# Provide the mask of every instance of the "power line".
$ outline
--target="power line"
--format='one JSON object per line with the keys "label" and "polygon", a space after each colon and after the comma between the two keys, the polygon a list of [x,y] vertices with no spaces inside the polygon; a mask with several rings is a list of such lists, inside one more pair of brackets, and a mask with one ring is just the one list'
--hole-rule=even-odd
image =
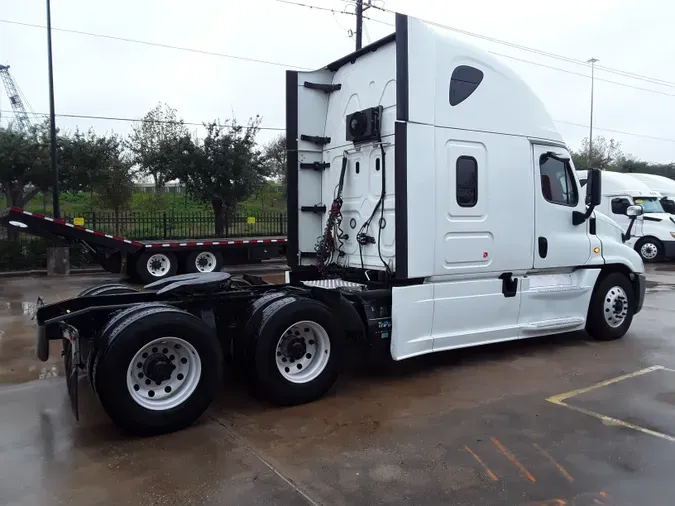
{"label": "power line", "polygon": [[[585,61],[572,58],[514,43],[472,32],[436,22],[419,18],[423,21],[432,25],[446,29],[469,36],[521,50],[564,61],[586,67],[591,66]],[[675,82],[665,80],[609,67],[601,66],[596,66],[596,69],[600,69],[606,72],[612,73],[638,80],[641,80],[664,86],[675,87]],[[390,14],[396,14],[396,12],[383,7],[374,7]]]}
{"label": "power line", "polygon": [[[532,61],[492,51],[488,51],[489,53],[521,62],[554,70],[586,78],[591,80],[591,76],[581,73]],[[675,97],[675,94],[636,86],[611,80],[595,77],[595,81],[600,81],[628,88],[666,96]]]}
{"label": "power line", "polygon": [[[55,114],[59,117],[81,119],[107,120],[112,121],[137,122],[144,122],[168,124],[176,124],[181,123],[176,121],[146,120],[142,119],[120,117],[89,115],[69,114]],[[675,139],[654,136],[626,131],[611,129],[594,127],[594,129],[615,133],[656,140],[675,143]],[[554,122],[579,127],[588,128],[589,126],[584,124],[560,120],[554,120]],[[260,130],[273,131],[285,131],[285,127],[259,127]],[[182,122],[182,124],[190,126],[203,126],[203,123],[187,122]],[[14,115],[14,112],[10,110],[0,110],[0,113]],[[32,113],[37,116],[48,116],[48,113]]]}
{"label": "power line", "polygon": [[[52,27],[52,31],[56,31],[112,40],[140,44],[168,49],[184,51],[188,52],[221,57],[243,61],[297,69],[302,70],[312,70],[308,68],[284,63],[258,59],[198,49],[172,45],[161,43],[104,34],[68,29],[56,28]],[[45,25],[34,24],[10,20],[0,19],[0,23],[36,28],[46,29]]]}
{"label": "power line", "polygon": [[[187,122],[156,120],[147,120],[140,118],[132,118],[107,116],[72,114],[56,114],[57,117],[80,119],[88,119],[114,121],[149,123],[172,124],[182,124],[192,126],[203,126],[203,123]],[[285,131],[285,128],[277,127],[259,127],[259,130],[274,131]],[[49,116],[49,113],[43,113],[33,112],[32,114],[39,116]],[[15,115],[13,111],[9,110],[0,110],[0,113],[7,113]],[[231,128],[231,125],[222,125],[227,128]]]}
{"label": "power line", "polygon": [[[621,134],[649,139],[675,143],[675,139],[671,138],[667,138],[659,137],[643,134],[638,134],[636,133],[618,130],[613,129],[601,128],[594,126],[594,130],[597,130]],[[554,122],[564,124],[585,128],[589,128],[589,125],[559,120],[554,120]]]}

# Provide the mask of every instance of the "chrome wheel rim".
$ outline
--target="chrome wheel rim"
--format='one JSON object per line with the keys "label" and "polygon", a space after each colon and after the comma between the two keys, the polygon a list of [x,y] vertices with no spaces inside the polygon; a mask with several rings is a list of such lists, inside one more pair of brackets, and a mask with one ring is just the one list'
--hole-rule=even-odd
{"label": "chrome wheel rim", "polygon": [[214,254],[205,250],[204,252],[199,253],[195,260],[195,265],[196,269],[200,272],[211,272],[215,270],[216,264],[216,258]]}
{"label": "chrome wheel rim", "polygon": [[657,246],[653,243],[646,243],[641,246],[640,252],[644,259],[653,260],[658,254],[658,250]]}
{"label": "chrome wheel rim", "polygon": [[142,347],[134,356],[127,369],[127,388],[132,399],[138,404],[146,409],[158,411],[170,410],[186,401],[195,391],[201,377],[201,360],[195,348],[185,340],[175,337],[163,337],[152,341]]}
{"label": "chrome wheel rim", "polygon": [[310,382],[317,378],[325,369],[329,361],[331,349],[328,333],[321,325],[312,321],[300,321],[290,326],[282,335],[277,344],[276,351],[276,365],[283,378],[293,383],[302,384]]}
{"label": "chrome wheel rim", "polygon": [[148,271],[152,276],[157,277],[161,277],[166,275],[170,270],[171,266],[171,262],[168,256],[160,253],[152,255],[148,260],[146,266]]}
{"label": "chrome wheel rim", "polygon": [[613,286],[607,293],[604,300],[604,314],[605,320],[610,327],[617,328],[623,324],[628,314],[628,298],[624,289],[618,286]]}

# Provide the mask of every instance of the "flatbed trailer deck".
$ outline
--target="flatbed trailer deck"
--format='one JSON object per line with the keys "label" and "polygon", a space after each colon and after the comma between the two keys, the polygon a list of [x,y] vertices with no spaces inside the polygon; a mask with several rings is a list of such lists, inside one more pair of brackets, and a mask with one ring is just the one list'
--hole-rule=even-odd
{"label": "flatbed trailer deck", "polygon": [[57,244],[67,246],[80,243],[104,269],[110,272],[124,274],[147,283],[172,275],[195,272],[212,272],[221,270],[224,265],[243,264],[285,256],[287,239],[283,236],[191,239],[133,240],[80,226],[58,219],[18,208],[10,208],[5,210],[0,219],[0,224],[27,233],[43,237]]}

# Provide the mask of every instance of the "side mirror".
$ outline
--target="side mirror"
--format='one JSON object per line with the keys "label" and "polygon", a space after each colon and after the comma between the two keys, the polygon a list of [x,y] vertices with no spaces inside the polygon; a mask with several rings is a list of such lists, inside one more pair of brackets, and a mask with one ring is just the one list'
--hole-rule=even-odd
{"label": "side mirror", "polygon": [[644,211],[642,207],[643,206],[635,205],[631,205],[626,208],[626,215],[629,217],[637,217],[642,216]]}
{"label": "side mirror", "polygon": [[588,205],[595,207],[601,203],[602,194],[601,181],[601,171],[598,169],[589,169],[588,172],[587,195],[587,200]]}

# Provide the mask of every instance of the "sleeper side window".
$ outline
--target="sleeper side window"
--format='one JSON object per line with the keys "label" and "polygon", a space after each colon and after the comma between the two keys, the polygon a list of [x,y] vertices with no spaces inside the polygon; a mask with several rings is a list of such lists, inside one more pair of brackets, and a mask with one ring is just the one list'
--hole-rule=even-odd
{"label": "sleeper side window", "polygon": [[478,200],[478,168],[476,159],[469,156],[461,156],[457,159],[456,166],[456,199],[459,206],[467,208],[475,206]]}
{"label": "sleeper side window", "polygon": [[482,71],[472,66],[462,65],[455,68],[451,76],[449,91],[449,101],[451,106],[456,106],[468,98],[476,90],[483,80],[484,75]]}
{"label": "sleeper side window", "polygon": [[614,198],[611,202],[611,209],[613,214],[621,215],[625,215],[626,211],[630,204],[629,200],[626,198]]}
{"label": "sleeper side window", "polygon": [[578,203],[578,192],[569,162],[565,162],[543,154],[540,158],[540,170],[542,194],[547,201],[555,204],[575,207]]}

